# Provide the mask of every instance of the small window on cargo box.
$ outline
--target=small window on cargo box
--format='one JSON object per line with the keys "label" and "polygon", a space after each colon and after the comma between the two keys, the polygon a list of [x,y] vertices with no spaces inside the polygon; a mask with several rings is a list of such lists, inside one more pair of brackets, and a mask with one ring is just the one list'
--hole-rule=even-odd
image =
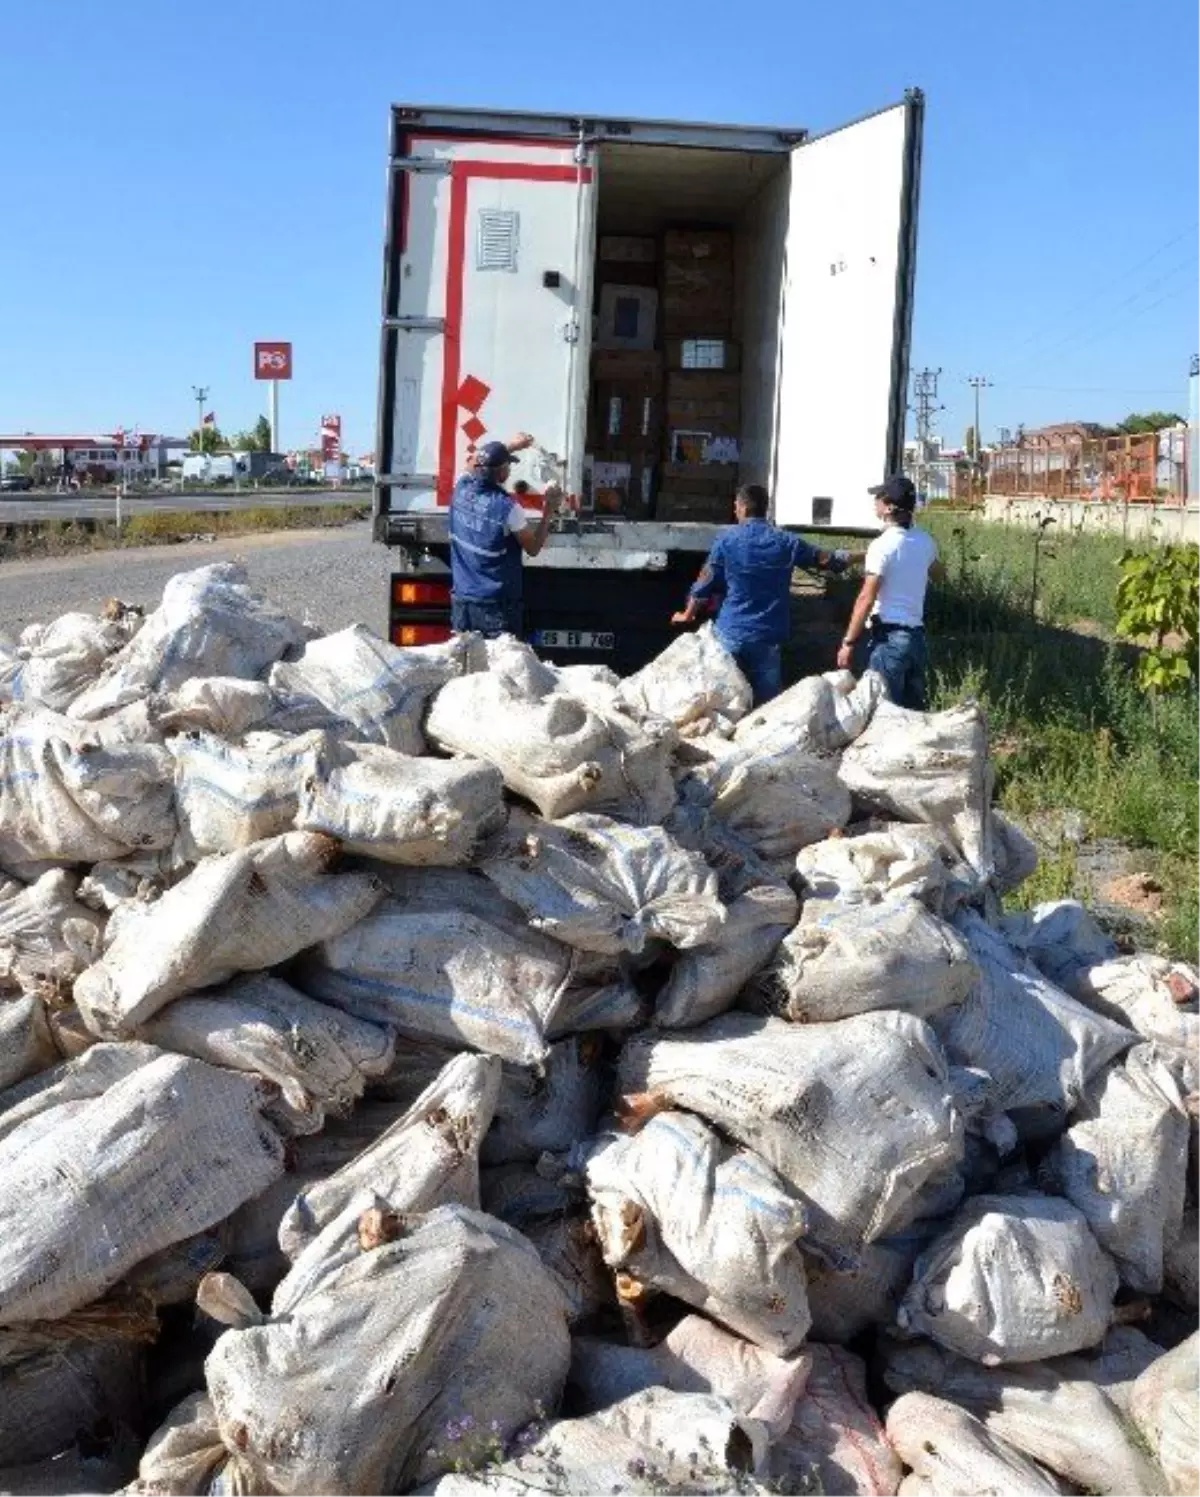
{"label": "small window on cargo box", "polygon": [[829,497],[814,497],[812,503],[812,524],[817,525],[828,525],[832,523],[833,498]]}
{"label": "small window on cargo box", "polygon": [[513,210],[481,209],[478,216],[477,245],[477,269],[481,271],[492,270],[515,272],[517,268],[517,258],[519,234],[519,213]]}
{"label": "small window on cargo box", "polygon": [[726,359],[725,350],[726,346],[724,339],[683,339],[681,347],[681,366],[685,369],[706,369],[721,370],[725,368]]}
{"label": "small window on cargo box", "polygon": [[611,396],[608,403],[607,436],[612,437],[620,435],[622,426],[622,412],[623,402],[621,396]]}

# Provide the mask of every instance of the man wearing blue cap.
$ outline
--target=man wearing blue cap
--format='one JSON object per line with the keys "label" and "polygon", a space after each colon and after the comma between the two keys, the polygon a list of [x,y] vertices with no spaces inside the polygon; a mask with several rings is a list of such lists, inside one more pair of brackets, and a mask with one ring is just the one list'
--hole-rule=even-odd
{"label": "man wearing blue cap", "polygon": [[927,654],[924,626],[924,609],[928,580],[943,575],[936,543],[928,532],[912,525],[917,498],[913,482],[899,473],[869,491],[876,499],[876,514],[885,527],[867,549],[864,568],[866,574],[836,661],[840,669],[850,669],[855,648],[869,622],[870,648],[867,666],[884,677],[891,702],[911,710],[925,711]]}
{"label": "man wearing blue cap", "polygon": [[551,522],[562,496],[556,485],[546,487],[542,512],[536,524],[505,488],[516,453],[533,445],[533,438],[523,433],[507,445],[496,441],[485,443],[477,454],[473,470],[458,480],[450,501],[451,581],[452,628],[457,632],[476,632],[493,639],[503,633],[521,635],[523,619],[522,553],[535,557],[543,549]]}

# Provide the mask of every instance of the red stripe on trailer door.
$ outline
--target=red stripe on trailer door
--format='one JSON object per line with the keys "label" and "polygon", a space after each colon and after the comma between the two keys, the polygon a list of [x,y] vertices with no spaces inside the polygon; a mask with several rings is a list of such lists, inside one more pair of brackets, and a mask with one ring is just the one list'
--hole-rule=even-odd
{"label": "red stripe on trailer door", "polygon": [[456,160],[451,163],[445,298],[445,319],[437,497],[438,506],[448,506],[455,479],[459,390],[461,383],[461,334],[465,272],[467,202],[470,179],[529,181],[534,182],[591,182],[592,170],[572,165]]}

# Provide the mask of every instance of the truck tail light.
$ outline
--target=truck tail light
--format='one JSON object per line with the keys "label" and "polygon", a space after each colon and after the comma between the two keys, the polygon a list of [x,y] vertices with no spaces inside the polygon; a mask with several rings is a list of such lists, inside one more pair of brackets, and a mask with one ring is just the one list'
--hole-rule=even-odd
{"label": "truck tail light", "polygon": [[442,643],[450,639],[452,631],[448,624],[404,624],[394,623],[391,631],[392,643],[399,646],[408,647]]}
{"label": "truck tail light", "polygon": [[393,581],[393,604],[400,607],[417,607],[446,606],[450,604],[451,591],[449,582],[435,581],[413,581],[397,579]]}

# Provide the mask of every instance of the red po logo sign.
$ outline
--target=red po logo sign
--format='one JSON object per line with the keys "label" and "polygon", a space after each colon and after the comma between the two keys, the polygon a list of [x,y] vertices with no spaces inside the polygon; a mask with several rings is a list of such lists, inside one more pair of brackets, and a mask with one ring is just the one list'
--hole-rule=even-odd
{"label": "red po logo sign", "polygon": [[290,342],[256,342],[254,346],[254,375],[257,380],[290,380],[292,376],[292,346]]}

